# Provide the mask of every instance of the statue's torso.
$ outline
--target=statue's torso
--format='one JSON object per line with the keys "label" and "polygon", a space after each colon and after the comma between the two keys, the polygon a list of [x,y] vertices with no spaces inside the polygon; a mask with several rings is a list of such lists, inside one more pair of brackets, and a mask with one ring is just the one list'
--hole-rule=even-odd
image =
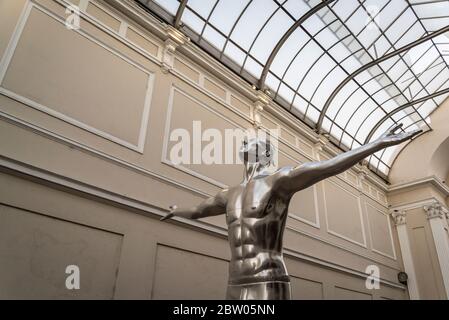
{"label": "statue's torso", "polygon": [[282,257],[282,241],[290,197],[278,195],[271,184],[270,177],[254,178],[249,182],[230,189],[228,193],[227,210],[227,219],[229,239],[231,250],[230,273],[230,283],[237,284],[251,283],[267,281],[287,281],[288,277]]}

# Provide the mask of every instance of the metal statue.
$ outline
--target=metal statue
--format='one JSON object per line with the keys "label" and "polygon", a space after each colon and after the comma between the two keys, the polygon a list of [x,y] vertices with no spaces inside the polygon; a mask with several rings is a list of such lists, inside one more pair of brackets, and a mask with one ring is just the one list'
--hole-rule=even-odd
{"label": "metal statue", "polygon": [[236,300],[285,300],[291,298],[290,280],[283,259],[283,237],[290,199],[295,193],[311,186],[322,180],[343,172],[367,157],[387,147],[399,144],[410,139],[422,131],[395,133],[402,127],[402,123],[384,134],[376,141],[339,155],[329,160],[305,163],[295,167],[284,167],[273,173],[268,170],[273,158],[273,149],[269,143],[256,139],[244,142],[239,152],[245,167],[244,181],[239,185],[222,190],[216,195],[189,209],[179,208],[175,206],[170,207],[170,213],[160,220],[165,220],[174,216],[195,219],[225,214],[228,227],[228,238],[231,250],[228,285],[226,298]]}

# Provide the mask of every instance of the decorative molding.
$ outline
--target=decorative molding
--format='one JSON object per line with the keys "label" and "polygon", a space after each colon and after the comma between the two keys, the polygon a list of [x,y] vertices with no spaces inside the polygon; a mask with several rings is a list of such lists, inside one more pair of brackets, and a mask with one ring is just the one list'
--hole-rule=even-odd
{"label": "decorative molding", "polygon": [[[81,11],[81,17],[88,22],[113,38],[124,43],[128,47],[133,50],[137,52],[152,62],[160,66],[162,58],[161,53],[162,52],[161,47],[163,46],[163,42],[157,42],[153,39],[148,36],[137,28],[130,24],[130,21],[126,21],[119,17],[103,6],[100,8],[107,13],[113,16],[123,24],[127,25],[127,29],[130,29],[135,32],[154,45],[158,47],[158,55],[156,56],[152,55],[152,54],[122,35],[119,31],[114,30],[100,21],[92,15],[86,12],[86,10]],[[66,0],[51,0],[62,6],[68,6],[72,4]],[[83,0],[87,3],[91,2],[93,0]],[[95,3],[96,6],[100,7],[99,3]]]}
{"label": "decorative molding", "polygon": [[[123,38],[129,40],[130,46],[135,46],[134,50],[138,51],[141,54],[146,57],[148,54],[148,56],[154,58],[149,60],[153,62],[157,61],[158,62],[162,60],[162,44],[157,42],[153,39],[148,36],[138,28],[135,27],[126,23],[127,25],[127,29],[130,30],[134,32],[153,45],[158,48],[156,56],[153,55],[145,49],[139,45],[128,38],[129,37],[129,33],[127,32],[127,38]],[[158,59],[159,60],[154,60],[154,59]]]}
{"label": "decorative molding", "polygon": [[327,137],[321,134],[321,135],[318,136],[318,140],[317,141],[314,145],[313,147],[314,153],[314,158],[316,161],[320,161],[324,159],[321,158],[321,154],[325,148],[325,146],[329,144],[329,141]]}
{"label": "decorative molding", "polygon": [[201,101],[179,88],[174,85],[171,86],[169,100],[167,111],[167,114],[164,133],[163,140],[163,144],[161,162],[172,167],[184,172],[218,187],[224,189],[228,187],[225,183],[216,180],[195,171],[180,164],[176,164],[171,161],[167,156],[170,133],[171,121],[174,104],[174,96],[176,92],[177,92],[183,95],[194,102],[199,106],[219,117],[225,121],[229,123],[236,128],[241,128],[238,124],[229,119],[225,117],[221,114]]}
{"label": "decorative molding", "polygon": [[127,23],[122,21],[120,25],[119,34],[121,36],[124,38],[128,37],[127,36],[128,25]]}
{"label": "decorative molding", "polygon": [[334,231],[329,228],[328,215],[327,202],[326,198],[325,183],[322,184],[323,195],[324,199],[324,208],[326,227],[326,231],[330,234],[340,238],[346,241],[353,243],[366,249],[368,249],[367,246],[365,227],[362,211],[361,198],[337,183],[332,180],[332,178],[325,181],[333,184],[356,199],[358,207],[358,211],[360,219],[360,225],[363,239],[363,243],[353,239]]}
{"label": "decorative molding", "polygon": [[[376,253],[384,256],[393,260],[397,260],[397,258],[393,237],[392,229],[389,214],[380,210],[374,206],[367,202],[365,202],[365,207],[367,216],[368,232],[371,244],[371,250]],[[391,248],[392,250],[392,255],[390,254],[377,249],[375,247],[372,235],[372,231],[371,224],[372,226],[368,212],[368,206],[375,210],[379,214],[385,217],[388,228]]]}
{"label": "decorative molding", "polygon": [[448,212],[446,211],[448,210],[444,210],[442,205],[438,202],[437,202],[432,203],[432,204],[424,206],[423,208],[426,213],[426,216],[428,220],[434,219],[438,219],[438,218],[442,219],[444,216],[445,211]]}
{"label": "decorative molding", "polygon": [[[84,0],[85,3],[80,3],[81,6],[80,11],[88,15],[98,23],[107,28],[120,35],[125,37],[127,29],[127,22],[110,10],[108,10],[102,5],[98,2],[94,0]],[[90,4],[117,21],[120,25],[118,31],[112,28],[93,15],[88,13]],[[61,1],[67,4],[67,0],[56,0],[52,0],[61,4]],[[37,1],[33,0],[31,1]]]}
{"label": "decorative molding", "polygon": [[[204,86],[204,80],[206,77],[206,75],[184,59],[178,55],[175,58],[199,74],[199,83],[195,82],[174,68],[169,71],[170,73],[199,91],[218,103],[223,106],[250,123],[252,123],[251,112],[251,107],[252,106],[248,105],[248,114],[244,113],[226,101],[212,93],[207,90]],[[227,96],[230,92],[225,89],[227,92]],[[239,98],[234,95],[234,97],[240,100]],[[210,76],[208,79],[210,80]]]}
{"label": "decorative molding", "polygon": [[21,13],[17,24],[16,25],[5,51],[0,61],[0,85],[2,83],[13,55],[21,34],[24,28],[33,7],[33,3],[29,0],[26,0],[24,7]]}
{"label": "decorative molding", "polygon": [[242,98],[235,94],[229,91],[227,95],[229,97],[227,101],[230,106],[234,108],[240,112],[244,112],[232,105],[232,99],[234,99],[240,101],[247,109],[247,114],[243,113],[246,115],[244,116],[250,116],[251,112],[251,105],[244,101],[243,100]]}
{"label": "decorative molding", "polygon": [[362,187],[361,183],[366,180],[369,175],[370,170],[369,170],[367,161],[363,161],[362,165],[360,166],[360,170],[358,174],[359,182],[359,187],[362,188]]}
{"label": "decorative molding", "polygon": [[299,221],[306,224],[318,229],[320,229],[321,228],[320,223],[319,211],[318,200],[317,183],[311,187],[313,188],[314,200],[315,221],[313,222],[301,217],[294,213],[289,213],[288,216],[295,220]]}
{"label": "decorative molding", "polygon": [[80,10],[80,11],[85,12],[86,12],[89,2],[89,0],[80,0],[78,6]]}
{"label": "decorative molding", "polygon": [[438,199],[434,197],[424,199],[407,203],[403,203],[393,206],[389,208],[391,211],[395,210],[399,210],[408,211],[419,208],[423,208],[426,205],[430,205],[436,201],[438,201]]}
{"label": "decorative molding", "polygon": [[390,214],[395,224],[395,226],[404,225],[406,224],[406,211],[402,210],[392,210]]}
{"label": "decorative molding", "polygon": [[56,21],[64,25],[64,21],[60,18],[40,5],[29,1],[8,45],[7,51],[2,59],[0,74],[0,94],[22,103],[32,108],[47,114],[96,135],[134,151],[143,154],[149,122],[149,117],[155,77],[153,72],[149,71],[123,55],[87,33],[81,30],[73,30],[88,40],[94,43],[147,75],[148,75],[147,89],[143,109],[137,145],[124,140],[113,135],[91,126],[83,122],[68,116],[49,107],[2,87],[3,81],[6,75],[8,67],[11,62],[25,26],[33,8],[45,14]]}
{"label": "decorative molding", "polygon": [[449,195],[449,186],[448,186],[442,182],[439,178],[434,175],[426,177],[417,179],[392,185],[388,188],[388,192],[392,192],[401,191],[405,189],[414,187],[423,186],[429,184],[437,188],[439,192],[441,192],[443,196],[448,197]]}
{"label": "decorative molding", "polygon": [[[226,188],[229,186],[221,182],[210,178],[184,166],[175,164],[167,158],[167,152],[171,118],[172,114],[173,106],[174,93],[178,92],[182,94],[193,101],[201,107],[211,112],[225,121],[231,124],[233,127],[244,130],[248,129],[241,126],[237,123],[230,119],[226,117],[216,110],[195,97],[188,93],[184,90],[175,85],[172,85],[169,100],[163,140],[163,146],[161,162],[191,175],[202,180],[212,184],[220,188]],[[283,155],[297,164],[298,160],[293,158],[292,156],[281,150],[277,150]],[[219,105],[223,105],[222,101]]]}
{"label": "decorative molding", "polygon": [[167,34],[167,38],[164,43],[164,47],[162,51],[162,63],[161,68],[164,73],[168,73],[169,70],[173,69],[174,63],[175,53],[177,48],[184,45],[190,41],[190,39],[177,29],[173,27],[169,26],[166,29]]}
{"label": "decorative molding", "polygon": [[262,111],[263,113],[265,107],[270,104],[271,100],[271,97],[261,91],[257,91],[257,98],[253,105],[253,109],[252,116],[253,124],[255,128],[260,128],[262,125]]}
{"label": "decorative molding", "polygon": [[205,198],[210,197],[211,195],[200,190],[171,179],[150,170],[141,167],[103,152],[90,147],[79,142],[65,137],[41,127],[35,125],[0,111],[0,119],[1,119],[16,126],[32,132],[48,139],[75,149],[100,159],[112,163],[116,165],[138,173],[158,180],[179,188],[192,192]]}

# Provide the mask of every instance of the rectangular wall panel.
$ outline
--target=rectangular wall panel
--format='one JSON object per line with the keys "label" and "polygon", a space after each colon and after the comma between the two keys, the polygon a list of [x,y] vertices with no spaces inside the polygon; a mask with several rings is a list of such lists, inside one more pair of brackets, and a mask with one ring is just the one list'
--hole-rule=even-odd
{"label": "rectangular wall panel", "polygon": [[[113,298],[121,251],[122,235],[101,230],[2,205],[0,206],[0,299],[109,299]],[[75,265],[79,267],[80,273],[80,290],[68,290],[65,283],[68,276],[65,269],[70,265]]]}
{"label": "rectangular wall panel", "polygon": [[372,300],[372,296],[368,294],[354,290],[340,287],[335,287],[334,292],[335,296],[334,297],[335,300]]}
{"label": "rectangular wall panel", "polygon": [[326,215],[328,232],[334,235],[364,247],[366,246],[366,242],[363,224],[363,221],[360,204],[360,199],[356,195],[334,183],[329,180],[324,181]]}
{"label": "rectangular wall panel", "polygon": [[[226,131],[231,132],[237,129],[244,132],[238,124],[230,120],[202,101],[183,90],[173,87],[171,93],[164,140],[163,161],[195,176],[223,188],[227,186],[232,186],[242,180],[243,166],[237,163],[239,149],[243,140],[233,139],[233,148],[226,141]],[[180,164],[178,160],[187,154],[187,156]],[[230,157],[230,164],[226,164],[226,156]]]}
{"label": "rectangular wall panel", "polygon": [[369,204],[366,205],[368,215],[368,219],[372,244],[372,250],[377,253],[396,260],[396,255],[393,242],[391,225],[388,214],[384,213],[378,209]]}
{"label": "rectangular wall panel", "polygon": [[152,93],[153,75],[149,72],[80,31],[68,30],[63,22],[34,4],[24,18],[23,29],[18,29],[15,35],[15,45],[10,48],[10,58],[1,69],[0,92],[33,108],[107,139],[137,150],[143,147]]}
{"label": "rectangular wall panel", "polygon": [[300,278],[291,276],[292,296],[292,300],[323,300],[323,284],[320,282],[318,282],[307,279]]}
{"label": "rectangular wall panel", "polygon": [[154,282],[152,297],[154,299],[182,299],[193,300],[198,299],[202,300],[217,299],[224,299],[226,293],[228,265],[227,261],[204,255],[179,249],[159,245],[157,251],[156,264],[153,284]]}

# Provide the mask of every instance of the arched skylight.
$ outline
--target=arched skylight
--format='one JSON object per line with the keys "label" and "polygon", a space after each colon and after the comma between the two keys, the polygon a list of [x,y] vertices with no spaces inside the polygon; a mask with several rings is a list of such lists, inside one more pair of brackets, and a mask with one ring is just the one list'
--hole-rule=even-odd
{"label": "arched skylight", "polygon": [[[201,0],[137,0],[150,11],[176,26],[197,44],[252,84],[263,90],[267,90],[276,102],[317,131],[329,135],[331,141],[343,150],[349,150],[371,141],[390,128],[399,123],[405,123],[402,130],[408,131],[420,128],[426,131],[431,130],[429,116],[449,94],[449,0]],[[373,155],[369,160],[372,169],[381,176],[386,177],[400,147],[392,147]]]}

